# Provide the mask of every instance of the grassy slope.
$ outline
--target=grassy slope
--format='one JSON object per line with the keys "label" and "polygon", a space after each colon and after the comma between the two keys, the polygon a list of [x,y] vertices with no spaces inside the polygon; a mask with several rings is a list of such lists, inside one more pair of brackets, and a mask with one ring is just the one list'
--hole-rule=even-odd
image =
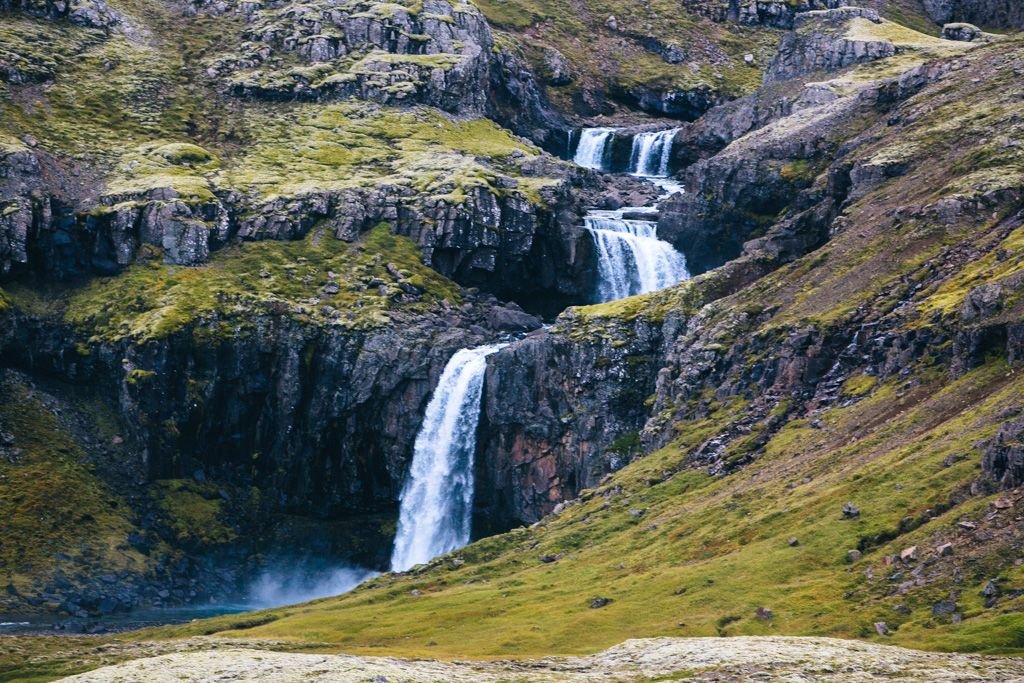
{"label": "grassy slope", "polygon": [[[111,571],[148,569],[149,560],[127,545],[127,534],[134,529],[134,514],[123,498],[113,492],[84,460],[84,452],[76,439],[60,421],[42,394],[13,377],[2,376],[0,380],[0,427],[14,437],[14,444],[21,452],[12,462],[0,457],[0,583],[30,594],[33,582],[53,580],[60,566],[70,567],[74,563],[100,562]],[[98,424],[97,431],[107,438],[111,436]]]}
{"label": "grassy slope", "polygon": [[[711,415],[678,423],[673,444],[634,463],[576,504],[539,526],[480,541],[457,553],[465,565],[442,559],[420,574],[383,577],[346,597],[267,612],[268,623],[236,631],[230,618],[147,634],[161,638],[205,632],[316,641],[350,652],[479,657],[592,651],[632,636],[785,633],[877,638],[872,623],[885,620],[894,633],[887,641],[916,647],[1017,652],[1024,650],[1024,598],[1003,598],[995,609],[983,609],[980,589],[997,575],[1005,591],[1024,588],[1020,529],[1013,520],[1023,502],[1007,512],[992,505],[997,497],[969,497],[964,489],[978,476],[982,445],[995,433],[1007,408],[1023,408],[1024,375],[995,355],[974,370],[952,381],[947,368],[928,356],[914,361],[907,376],[882,383],[856,375],[844,386],[846,401],[814,415],[792,414],[753,465],[722,479],[685,467],[688,452],[745,414],[742,397],[712,403]],[[1001,187],[1021,187],[1019,149],[1001,143],[1022,131],[1012,103],[1020,94],[1011,67],[1022,59],[1020,42],[972,52],[964,70],[903,106],[897,119],[883,120],[866,132],[856,157],[881,163],[895,156],[907,163],[906,172],[848,207],[848,221],[828,245],[720,303],[708,326],[726,326],[736,310],[774,310],[750,335],[777,338],[792,330],[848,326],[855,312],[870,319],[893,319],[907,330],[948,322],[974,285],[1006,279],[1024,267],[1023,230],[997,227],[1010,207],[1003,206],[981,220],[942,225],[912,211],[894,225],[892,207],[924,207],[943,197],[979,196]],[[571,333],[602,334],[605,317],[661,317],[667,305],[689,307],[686,284],[674,291],[578,311]],[[922,584],[894,593],[913,566],[895,578],[883,559],[916,544],[925,566]],[[931,612],[932,604],[953,594],[965,619],[957,626]],[[1019,320],[1023,302],[1011,295],[999,320]],[[843,519],[840,508],[849,500],[864,511],[856,521]],[[957,529],[960,520],[973,520],[984,533],[973,534]],[[933,549],[950,540],[954,555],[940,559]],[[600,610],[589,607],[597,595],[614,600]],[[860,548],[865,556],[848,565],[846,551]],[[773,620],[756,619],[756,607],[771,608]],[[919,281],[908,308],[900,298]],[[739,456],[744,444],[741,438],[728,447]],[[540,562],[541,555],[562,555],[555,563]]]}

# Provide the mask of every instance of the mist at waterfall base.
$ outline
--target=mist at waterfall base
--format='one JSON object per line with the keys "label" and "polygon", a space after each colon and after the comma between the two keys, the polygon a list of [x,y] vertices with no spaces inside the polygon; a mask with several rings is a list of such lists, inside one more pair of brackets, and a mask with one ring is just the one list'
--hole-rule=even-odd
{"label": "mist at waterfall base", "polygon": [[320,598],[336,596],[348,592],[363,582],[380,574],[366,568],[351,566],[337,566],[306,560],[298,563],[281,562],[266,569],[250,584],[244,604],[248,609],[259,609],[299,603]]}
{"label": "mist at waterfall base", "polygon": [[448,361],[426,410],[422,426],[416,438],[410,471],[400,498],[400,515],[391,562],[392,571],[403,571],[468,544],[471,532],[476,436],[480,412],[480,403],[487,357],[507,345],[502,343],[460,350]]}

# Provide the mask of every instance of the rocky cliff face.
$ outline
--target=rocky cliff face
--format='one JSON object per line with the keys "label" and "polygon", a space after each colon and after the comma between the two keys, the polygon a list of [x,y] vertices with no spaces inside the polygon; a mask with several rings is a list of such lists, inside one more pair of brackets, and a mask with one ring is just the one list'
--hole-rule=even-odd
{"label": "rocky cliff face", "polygon": [[954,22],[968,22],[988,28],[1017,29],[1024,27],[1024,8],[1012,0],[922,0],[925,9],[932,20],[939,24]]}
{"label": "rocky cliff face", "polygon": [[[95,4],[10,4],[0,35],[0,102],[13,114],[0,122],[0,345],[3,361],[0,503],[25,497],[13,484],[29,479],[89,494],[59,510],[27,561],[28,543],[0,546],[10,605],[91,613],[229,594],[259,552],[338,533],[322,553],[383,568],[397,499],[430,389],[455,349],[530,332],[489,361],[479,437],[477,531],[487,533],[541,520],[595,487],[608,502],[632,495],[606,478],[659,447],[678,451],[632,483],[654,489],[684,472],[737,473],[764,457],[792,429],[824,430],[832,411],[855,406],[879,386],[909,391],[1022,358],[1016,232],[1021,229],[1017,105],[1018,46],[1012,41],[978,49],[903,32],[870,10],[823,2],[696,3],[685,12],[654,2],[632,17],[606,4],[548,7],[545,22],[520,4],[437,2],[194,3],[185,8],[150,2],[129,17]],[[649,197],[624,181],[615,191],[484,117],[551,148],[567,131],[557,108],[578,116],[641,110],[696,122],[640,124],[632,132],[679,125],[675,157],[688,191],[662,204],[658,231],[685,251],[696,281],[655,295],[566,312],[549,330],[523,309],[551,315],[586,298],[594,272],[590,242],[579,226],[583,205],[611,206]],[[1019,485],[1018,435],[1011,424],[986,436],[982,489]],[[42,508],[27,507],[5,523],[22,541]],[[613,167],[626,168],[630,138],[613,142]],[[21,400],[57,422],[32,422]],[[874,529],[860,540],[866,549],[890,530]],[[48,430],[60,436],[59,448],[46,448]],[[112,580],[91,578],[109,563]]]}
{"label": "rocky cliff face", "polygon": [[[914,372],[914,359],[926,357],[955,376],[976,367],[994,354],[1013,363],[1020,357],[1019,333],[1006,301],[1018,302],[1019,287],[1005,280],[997,294],[984,289],[967,293],[962,311],[931,308],[942,291],[956,290],[956,275],[978,258],[998,259],[1000,240],[1009,239],[1021,222],[1019,182],[957,180],[954,174],[938,182],[927,150],[938,144],[921,116],[954,116],[968,81],[967,73],[1003,73],[1014,58],[989,52],[951,64],[930,64],[823,104],[803,108],[733,142],[721,152],[691,166],[683,175],[689,191],[664,206],[659,229],[678,240],[685,230],[732,245],[741,258],[670,291],[629,306],[611,304],[564,315],[552,332],[512,346],[496,356],[493,373],[541,408],[532,414],[512,407],[510,420],[493,401],[488,401],[487,415],[506,455],[488,457],[507,484],[495,488],[527,492],[517,500],[507,496],[501,501],[516,519],[534,519],[551,510],[559,492],[571,487],[588,487],[615,459],[614,440],[648,418],[636,438],[642,451],[673,444],[683,425],[703,420],[734,398],[745,406],[726,428],[689,451],[689,462],[722,474],[756,459],[764,445],[793,415],[810,415],[843,402],[849,378],[862,375],[881,381]],[[893,277],[889,294],[852,295],[861,280],[840,286],[856,303],[834,301],[838,293],[809,296],[790,289],[799,272],[817,272],[849,244],[870,240],[869,224],[876,230],[914,230],[926,225],[959,226],[962,241],[921,257],[913,273],[895,273],[878,264],[869,267],[875,278]],[[988,455],[992,479],[1014,481],[1012,438],[1007,432]],[[984,129],[963,125],[941,140],[944,149],[967,149]],[[690,250],[687,261],[697,268],[718,265],[712,256]],[[947,189],[911,207],[921,183]],[[1004,147],[995,164],[1013,163],[1016,152]],[[777,286],[791,293],[765,299],[765,292]],[[810,314],[821,307],[838,306],[836,313]],[[618,404],[612,397],[632,391],[630,400]],[[982,97],[999,99],[997,84]],[[778,267],[801,257],[803,266]],[[984,246],[974,244],[972,235],[984,235]],[[605,406],[595,421],[593,405]],[[908,208],[890,210],[893,200]],[[946,148],[952,137],[963,143]],[[519,376],[505,368],[524,368]]]}

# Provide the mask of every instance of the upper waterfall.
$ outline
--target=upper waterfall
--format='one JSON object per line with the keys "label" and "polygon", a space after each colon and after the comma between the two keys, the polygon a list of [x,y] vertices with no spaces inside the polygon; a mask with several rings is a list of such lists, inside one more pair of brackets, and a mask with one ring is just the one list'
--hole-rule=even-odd
{"label": "upper waterfall", "polygon": [[587,128],[582,130],[573,161],[583,167],[599,170],[605,170],[604,158],[608,142],[614,132],[614,128]]}
{"label": "upper waterfall", "polygon": [[474,460],[482,390],[487,357],[503,348],[504,343],[459,350],[447,363],[428,406],[414,446],[414,452],[409,474],[400,497],[400,516],[391,562],[392,571],[403,571],[467,544],[470,540],[474,478]]}
{"label": "upper waterfall", "polygon": [[669,176],[669,170],[673,140],[679,128],[639,134],[634,137],[632,146],[630,166],[630,173],[642,177],[656,177],[661,178]]}

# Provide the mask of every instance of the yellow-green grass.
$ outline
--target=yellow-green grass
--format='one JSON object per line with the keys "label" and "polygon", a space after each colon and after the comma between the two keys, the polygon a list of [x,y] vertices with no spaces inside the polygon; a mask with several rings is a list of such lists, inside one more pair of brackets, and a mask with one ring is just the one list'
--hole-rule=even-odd
{"label": "yellow-green grass", "polygon": [[[951,567],[937,564],[934,582],[902,596],[886,596],[891,585],[882,558],[917,543],[923,556],[949,534],[962,515],[978,520],[992,499],[980,498],[942,513],[954,492],[977,475],[979,444],[1000,426],[996,413],[1024,389],[1024,375],[1011,373],[1003,362],[994,362],[952,383],[927,372],[908,390],[888,382],[851,407],[827,411],[818,430],[798,423],[774,436],[762,458],[738,474],[718,479],[698,470],[681,468],[687,451],[718,432],[735,414],[726,409],[703,420],[681,425],[679,441],[625,468],[598,490],[584,492],[582,501],[538,526],[481,541],[455,553],[466,565],[442,558],[421,574],[382,577],[349,595],[245,617],[247,626],[265,619],[269,622],[232,631],[237,616],[136,634],[132,638],[181,636],[198,633],[322,642],[328,650],[447,657],[535,656],[594,651],[632,637],[663,635],[696,636],[755,634],[794,634],[876,638],[872,623],[885,620],[896,632],[884,642],[934,649],[1017,651],[1024,647],[1024,614],[1003,612],[1021,608],[1020,598],[986,611],[977,594],[985,580],[1001,573],[1010,581],[1022,578],[1010,558],[977,553],[960,587],[965,623],[956,627],[931,617],[930,605],[954,588]],[[906,519],[925,519],[928,509],[935,516],[889,541]],[[849,500],[862,509],[859,519],[844,519],[840,509]],[[852,565],[846,563],[846,550],[863,547],[864,558]],[[770,607],[775,617],[767,623],[755,617],[757,607]],[[601,596],[614,600],[605,608],[591,609],[591,598]],[[971,555],[971,543],[960,541],[956,554]],[[892,609],[901,602],[913,610],[906,616]],[[555,563],[541,563],[540,555],[561,555]],[[869,582],[862,572],[870,567],[877,577]]]}
{"label": "yellow-green grass", "polygon": [[[49,307],[63,312],[63,318],[96,341],[128,338],[140,342],[173,334],[200,322],[226,335],[241,333],[253,325],[253,316],[271,311],[305,320],[367,329],[387,322],[387,310],[425,311],[444,300],[457,304],[462,298],[457,286],[424,264],[416,246],[408,238],[392,235],[385,224],[367,233],[359,242],[349,244],[317,230],[298,242],[266,241],[236,245],[217,252],[208,264],[196,267],[178,267],[152,261],[136,264],[117,276],[95,279],[83,286],[69,290],[49,302]],[[388,263],[396,266],[408,282],[424,292],[419,301],[404,304],[397,300],[402,293],[387,270]],[[338,283],[338,293],[323,293],[329,281]],[[323,311],[326,306],[340,313],[336,318]],[[383,281],[385,285],[371,285],[375,281]]]}

